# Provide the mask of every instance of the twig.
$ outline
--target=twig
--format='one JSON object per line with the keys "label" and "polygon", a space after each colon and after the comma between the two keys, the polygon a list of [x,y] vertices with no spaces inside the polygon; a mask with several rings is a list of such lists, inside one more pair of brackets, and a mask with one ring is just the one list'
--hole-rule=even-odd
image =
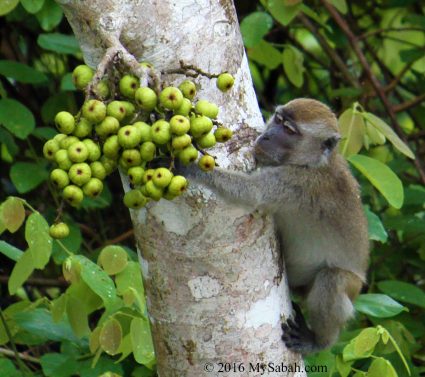
{"label": "twig", "polygon": [[131,229],[113,239],[109,240],[105,242],[105,245],[109,245],[116,244],[133,236],[134,236],[134,231],[135,230]]}
{"label": "twig", "polygon": [[[44,286],[56,287],[59,286],[65,286],[63,287],[70,285],[62,278],[55,279],[39,278],[30,278],[25,281],[25,285]],[[10,276],[0,276],[0,284],[5,284],[9,282]]]}
{"label": "twig", "polygon": [[351,74],[348,68],[341,58],[336,52],[328,43],[325,38],[321,35],[317,27],[303,14],[299,14],[298,17],[301,22],[313,35],[317,40],[321,46],[325,51],[329,57],[333,60],[335,64],[341,72],[344,77],[353,87],[357,88],[361,87],[358,82]]}
{"label": "twig", "polygon": [[[385,94],[383,89],[375,75],[373,73],[371,68],[359,46],[357,38],[350,29],[349,26],[332,5],[325,0],[321,0],[321,2],[347,37],[352,48],[364,70],[377,95],[378,95],[391,120],[393,126],[398,135],[403,141],[407,143],[407,138],[397,120],[393,109],[388,99]],[[414,163],[419,174],[422,184],[425,184],[425,172],[418,159],[416,156]]]}
{"label": "twig", "polygon": [[410,108],[415,106],[424,101],[425,101],[425,93],[422,94],[410,100],[404,102],[398,105],[395,105],[393,109],[394,109],[394,112],[399,112],[404,111]]}
{"label": "twig", "polygon": [[[20,359],[28,361],[33,363],[40,364],[41,364],[40,360],[37,358],[27,355],[23,353],[18,353]],[[14,351],[1,347],[0,348],[0,354],[2,354],[9,357],[14,357],[16,358]]]}
{"label": "twig", "polygon": [[374,35],[389,32],[393,32],[414,31],[425,32],[425,29],[418,27],[405,27],[397,28],[393,27],[389,27],[387,28],[382,28],[370,31],[363,34],[358,37],[359,40],[365,39],[370,37]]}
{"label": "twig", "polygon": [[9,328],[2,310],[0,309],[0,319],[4,328],[12,348],[12,351],[8,350],[6,350],[11,352],[10,356],[16,357],[15,358],[19,366],[19,368],[24,375],[28,375],[26,374],[31,371],[30,370],[27,365],[23,362],[20,354],[17,350],[14,340]]}
{"label": "twig", "polygon": [[179,62],[180,64],[180,68],[162,71],[163,74],[180,74],[195,78],[199,76],[203,76],[209,78],[209,79],[216,78],[221,74],[214,74],[206,72],[199,68],[193,65],[184,63],[181,59]]}

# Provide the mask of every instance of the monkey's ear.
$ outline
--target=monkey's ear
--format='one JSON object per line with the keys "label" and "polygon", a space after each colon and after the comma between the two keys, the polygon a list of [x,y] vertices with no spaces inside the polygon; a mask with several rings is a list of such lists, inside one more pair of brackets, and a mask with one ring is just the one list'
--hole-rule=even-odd
{"label": "monkey's ear", "polygon": [[333,136],[327,139],[322,143],[323,149],[331,151],[335,148],[337,144],[340,139],[340,137],[338,134],[337,136]]}

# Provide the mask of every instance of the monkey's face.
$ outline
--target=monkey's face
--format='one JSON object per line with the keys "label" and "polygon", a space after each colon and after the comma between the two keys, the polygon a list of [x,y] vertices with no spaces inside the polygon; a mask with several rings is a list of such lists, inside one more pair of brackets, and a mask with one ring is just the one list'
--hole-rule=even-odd
{"label": "monkey's face", "polygon": [[337,122],[335,116],[328,107],[317,101],[309,99],[297,99],[283,106],[279,106],[267,125],[267,130],[255,141],[255,157],[260,164],[273,166],[286,164],[313,167],[325,166],[335,152],[335,148],[340,138],[337,128]]}

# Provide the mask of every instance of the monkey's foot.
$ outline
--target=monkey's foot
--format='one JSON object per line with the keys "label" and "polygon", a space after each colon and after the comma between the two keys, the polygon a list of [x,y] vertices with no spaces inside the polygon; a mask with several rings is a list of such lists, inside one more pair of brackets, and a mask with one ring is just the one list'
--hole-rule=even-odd
{"label": "monkey's foot", "polygon": [[314,352],[316,347],[315,336],[313,332],[309,329],[307,325],[303,315],[297,304],[293,304],[295,311],[295,318],[293,319],[289,318],[286,323],[283,323],[282,326],[283,333],[282,338],[287,348],[294,352],[300,353],[304,354]]}

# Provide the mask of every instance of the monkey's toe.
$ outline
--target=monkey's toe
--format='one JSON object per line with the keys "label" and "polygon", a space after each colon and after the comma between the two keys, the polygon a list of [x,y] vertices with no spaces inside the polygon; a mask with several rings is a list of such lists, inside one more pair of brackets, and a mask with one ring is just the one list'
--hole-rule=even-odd
{"label": "monkey's toe", "polygon": [[298,353],[308,353],[315,349],[315,336],[313,332],[309,329],[301,312],[298,307],[295,309],[296,314],[295,319],[289,318],[286,323],[282,323],[282,331],[283,329],[282,339],[288,349]]}

